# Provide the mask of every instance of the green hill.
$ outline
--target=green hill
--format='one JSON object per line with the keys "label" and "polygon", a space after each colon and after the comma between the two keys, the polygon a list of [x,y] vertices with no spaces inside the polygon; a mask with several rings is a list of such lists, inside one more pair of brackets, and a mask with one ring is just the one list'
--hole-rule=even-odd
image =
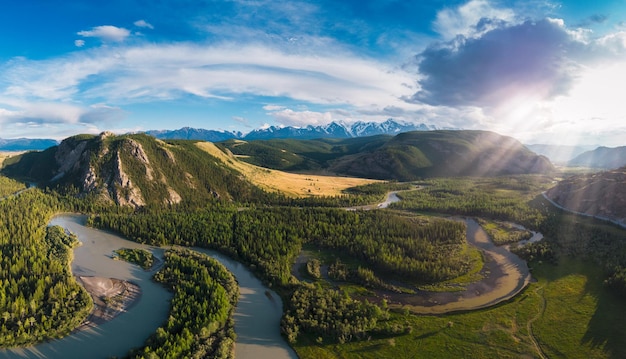
{"label": "green hill", "polygon": [[568,210],[612,221],[626,227],[626,167],[618,169],[589,174],[584,174],[572,176],[561,181],[555,186],[547,191],[545,195],[555,203],[560,206]]}
{"label": "green hill", "polygon": [[118,136],[104,132],[100,136],[82,135],[71,137],[63,141],[59,145],[41,152],[31,152],[10,158],[1,172],[8,176],[36,182],[43,186],[49,186],[67,191],[76,191],[80,194],[94,194],[99,198],[119,204],[139,207],[150,204],[159,205],[166,205],[178,203],[182,201],[206,201],[218,199],[229,200],[234,199],[242,201],[263,196],[264,192],[241,177],[239,173],[197,147],[193,141],[180,141],[164,142],[142,134]]}
{"label": "green hill", "polygon": [[270,168],[294,171],[315,171],[326,170],[337,174],[379,179],[409,181],[424,177],[443,176],[487,176],[551,172],[554,168],[547,158],[535,154],[513,138],[486,131],[420,131],[403,133],[396,136],[380,136],[350,139],[240,141],[227,141],[219,144],[250,163]]}

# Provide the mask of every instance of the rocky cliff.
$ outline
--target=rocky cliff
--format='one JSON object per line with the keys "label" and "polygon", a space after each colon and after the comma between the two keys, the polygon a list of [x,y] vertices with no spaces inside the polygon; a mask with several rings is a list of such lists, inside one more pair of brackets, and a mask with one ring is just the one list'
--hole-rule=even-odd
{"label": "rocky cliff", "polygon": [[85,135],[74,136],[64,140],[59,145],[44,152],[26,154],[5,169],[8,173],[16,177],[27,178],[40,184],[67,190],[82,196],[90,195],[102,200],[136,208],[148,205],[173,205],[185,200],[205,200],[222,199],[227,200],[242,195],[253,195],[258,189],[241,179],[239,174],[221,165],[220,161],[198,149],[193,142],[167,143],[146,135],[130,135],[118,136],[105,132],[97,136]]}

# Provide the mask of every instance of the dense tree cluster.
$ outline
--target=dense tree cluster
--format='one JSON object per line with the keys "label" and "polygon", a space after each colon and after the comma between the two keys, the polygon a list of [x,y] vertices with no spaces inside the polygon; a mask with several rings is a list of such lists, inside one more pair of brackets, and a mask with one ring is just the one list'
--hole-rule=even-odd
{"label": "dense tree cluster", "polygon": [[0,198],[4,197],[17,192],[26,188],[24,184],[20,182],[14,180],[0,175]]}
{"label": "dense tree cluster", "polygon": [[345,343],[355,339],[363,339],[376,325],[379,320],[388,318],[388,314],[379,307],[366,301],[360,301],[352,299],[347,295],[339,291],[306,286],[302,286],[293,293],[289,301],[281,323],[281,330],[290,342],[295,343],[302,332],[311,335],[320,337],[325,341]]}
{"label": "dense tree cluster", "polygon": [[331,263],[328,268],[328,276],[335,281],[348,281],[362,285],[367,288],[380,289],[401,293],[406,291],[385,281],[380,278],[370,269],[359,266],[355,268],[351,268],[346,264],[342,262],[339,258],[336,258],[335,262]]}
{"label": "dense tree cluster", "polygon": [[544,177],[532,176],[517,176],[515,177],[475,178],[454,179],[450,178],[428,180],[422,183],[423,188],[416,190],[399,194],[403,201],[390,205],[394,208],[416,211],[445,213],[455,215],[476,216],[515,222],[536,230],[544,218],[540,211],[528,205],[528,201],[538,194],[548,183]]}
{"label": "dense tree cluster", "polygon": [[53,214],[64,208],[55,196],[46,195],[38,190],[30,190],[19,195],[0,201],[0,333],[0,346],[5,347],[27,344],[46,339],[60,337],[68,333],[82,322],[92,307],[91,299],[84,289],[78,285],[69,270],[69,261],[71,257],[71,248],[75,243],[76,239],[59,227],[45,227]]}
{"label": "dense tree cluster", "polygon": [[90,220],[91,225],[117,231],[134,240],[155,245],[175,244],[206,247],[223,251],[249,264],[270,283],[281,285],[289,283],[291,276],[291,264],[305,243],[321,248],[337,249],[381,275],[400,275],[407,279],[422,282],[432,282],[452,278],[467,272],[471,259],[462,253],[465,244],[465,225],[459,221],[433,220],[426,223],[419,223],[407,217],[380,211],[359,212],[321,208],[275,208],[238,210],[233,207],[218,206],[193,212],[185,211],[141,212],[131,216],[116,213],[99,215]]}
{"label": "dense tree cluster", "polygon": [[155,276],[155,280],[162,283],[174,292],[168,320],[146,342],[146,346],[133,352],[130,358],[234,358],[234,343],[235,339],[233,313],[238,299],[239,291],[237,283],[231,273],[217,261],[205,255],[187,250],[168,250],[165,255],[165,265]]}
{"label": "dense tree cluster", "polygon": [[611,224],[607,224],[596,219],[586,218],[565,213],[549,206],[543,206],[546,207],[545,220],[541,223],[540,230],[548,240],[552,250],[558,256],[568,256],[592,260],[603,266],[607,274],[607,283],[618,292],[625,294],[626,282],[626,248],[625,231]]}
{"label": "dense tree cluster", "polygon": [[487,233],[493,242],[498,246],[508,244],[515,243],[532,238],[533,234],[530,231],[517,227],[517,225],[512,223],[499,221],[492,221],[479,218],[478,221],[481,226]]}
{"label": "dense tree cluster", "polygon": [[114,251],[114,253],[121,259],[140,266],[145,269],[151,268],[154,262],[154,258],[152,254],[148,251],[144,249],[137,249],[122,248]]}

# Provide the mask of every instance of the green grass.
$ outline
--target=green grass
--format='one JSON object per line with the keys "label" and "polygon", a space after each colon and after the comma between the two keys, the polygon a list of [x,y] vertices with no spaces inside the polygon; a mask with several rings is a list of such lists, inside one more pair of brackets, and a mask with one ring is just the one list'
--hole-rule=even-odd
{"label": "green grass", "polygon": [[534,330],[548,357],[561,358],[626,358],[626,348],[624,342],[626,335],[626,307],[624,299],[607,290],[603,283],[604,274],[596,264],[563,259],[558,266],[544,264],[535,266],[534,271],[540,279],[539,284],[545,284],[544,296],[546,301],[545,314],[536,322]]}
{"label": "green grass", "polygon": [[413,328],[411,333],[393,337],[372,337],[369,341],[355,342],[344,344],[319,344],[310,338],[303,338],[294,346],[300,358],[521,358],[539,358],[540,356],[531,339],[529,325],[544,354],[550,358],[626,358],[626,347],[622,344],[626,336],[626,307],[623,300],[609,292],[602,284],[602,271],[592,264],[571,260],[564,260],[558,265],[532,263],[533,275],[539,280],[513,299],[489,309],[439,316],[421,316],[393,312],[390,323],[407,324]]}
{"label": "green grass", "polygon": [[526,240],[532,237],[532,233],[530,231],[516,228],[513,224],[505,222],[488,220],[482,219],[478,219],[481,226],[488,234],[492,241],[498,246],[518,242],[522,240]]}

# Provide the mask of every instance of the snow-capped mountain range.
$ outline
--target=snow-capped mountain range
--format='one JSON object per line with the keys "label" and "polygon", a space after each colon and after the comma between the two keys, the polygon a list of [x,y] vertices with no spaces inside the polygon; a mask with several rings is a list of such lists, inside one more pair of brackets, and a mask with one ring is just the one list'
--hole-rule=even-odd
{"label": "snow-capped mountain range", "polygon": [[350,125],[338,122],[332,122],[326,125],[301,127],[287,126],[283,127],[271,126],[254,130],[248,133],[198,129],[186,127],[176,130],[147,131],[146,134],[162,139],[190,139],[217,142],[232,139],[254,140],[261,139],[282,139],[289,138],[304,139],[327,138],[341,138],[362,137],[378,135],[393,135],[404,132],[415,131],[425,131],[441,129],[433,125],[415,124],[389,119],[382,123],[372,122],[356,122]]}

